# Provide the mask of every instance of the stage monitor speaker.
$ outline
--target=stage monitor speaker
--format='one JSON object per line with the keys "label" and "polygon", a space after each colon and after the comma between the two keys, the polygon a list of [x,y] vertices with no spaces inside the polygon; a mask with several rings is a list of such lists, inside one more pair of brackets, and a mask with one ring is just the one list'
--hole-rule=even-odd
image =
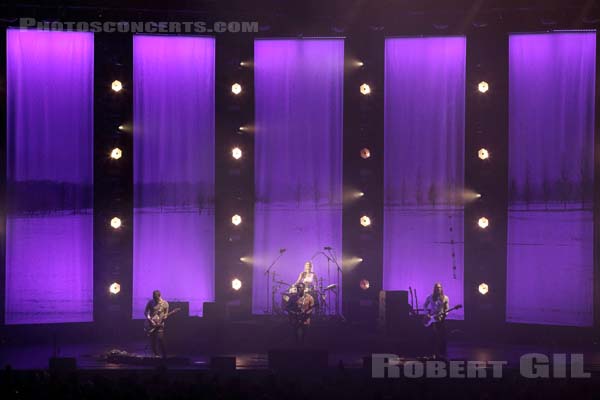
{"label": "stage monitor speaker", "polygon": [[299,371],[314,372],[326,370],[328,366],[328,352],[325,350],[318,350],[305,349],[301,350],[269,350],[268,355],[269,368],[279,371]]}
{"label": "stage monitor speaker", "polygon": [[410,307],[408,301],[408,291],[380,291],[379,296],[379,325],[387,332],[397,332],[407,328],[409,324],[409,313]]}
{"label": "stage monitor speaker", "polygon": [[68,371],[76,371],[76,359],[72,357],[51,357],[49,360],[49,369],[52,371],[59,371],[63,372]]}

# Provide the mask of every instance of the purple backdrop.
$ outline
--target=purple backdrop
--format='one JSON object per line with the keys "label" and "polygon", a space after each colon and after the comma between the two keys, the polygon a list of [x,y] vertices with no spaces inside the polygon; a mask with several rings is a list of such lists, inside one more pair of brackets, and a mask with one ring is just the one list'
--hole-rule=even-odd
{"label": "purple backdrop", "polygon": [[507,274],[507,321],[529,323],[587,326],[593,323],[593,152],[595,65],[596,49],[595,32],[573,33],[519,34],[510,36],[510,58],[509,177],[510,181],[509,196]]}
{"label": "purple backdrop", "polygon": [[[255,188],[256,192],[253,297],[253,312],[262,314],[268,306],[264,271],[283,247],[288,249],[274,269],[278,274],[278,279],[293,283],[303,269],[304,262],[325,246],[332,246],[338,253],[341,263],[342,221],[342,130],[344,41],[340,39],[313,39],[309,40],[255,40],[255,87],[256,99]],[[314,261],[316,275],[325,278],[324,284],[335,283],[335,268],[331,268],[328,282],[327,262],[323,256],[317,256]]]}
{"label": "purple backdrop", "polygon": [[9,29],[7,33],[7,195],[8,204],[6,228],[6,324],[18,324],[92,321],[93,316],[93,57],[93,35],[89,33],[51,32]]}
{"label": "purple backdrop", "polygon": [[203,302],[214,301],[214,88],[215,42],[214,38],[150,36],[134,36],[134,272],[133,317],[139,318],[154,289],[160,289],[164,298],[170,301],[190,301],[190,315],[201,315]]}
{"label": "purple backdrop", "polygon": [[[385,41],[385,105],[384,190],[384,290],[408,290],[409,286],[417,290],[421,304],[432,291],[434,282],[440,281],[452,304],[463,303],[463,207],[461,203],[464,179],[464,146],[465,72],[466,41],[464,37],[432,37],[428,38],[390,38]],[[463,311],[459,310],[448,317],[463,319]]]}

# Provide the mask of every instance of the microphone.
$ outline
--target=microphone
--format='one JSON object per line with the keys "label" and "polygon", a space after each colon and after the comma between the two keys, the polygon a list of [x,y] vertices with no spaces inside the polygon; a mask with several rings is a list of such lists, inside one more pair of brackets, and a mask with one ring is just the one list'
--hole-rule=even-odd
{"label": "microphone", "polygon": [[332,250],[332,247],[328,246],[324,247],[324,250]]}
{"label": "microphone", "polygon": [[280,248],[279,252],[282,254],[283,253],[288,249],[284,248]]}

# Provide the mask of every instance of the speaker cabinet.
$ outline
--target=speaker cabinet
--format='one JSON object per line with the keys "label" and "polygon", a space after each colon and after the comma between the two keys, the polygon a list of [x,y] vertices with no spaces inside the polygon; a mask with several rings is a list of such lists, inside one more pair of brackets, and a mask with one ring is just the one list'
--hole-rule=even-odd
{"label": "speaker cabinet", "polygon": [[379,326],[388,333],[397,333],[408,328],[409,324],[409,313],[410,307],[408,301],[408,291],[380,291],[379,296]]}

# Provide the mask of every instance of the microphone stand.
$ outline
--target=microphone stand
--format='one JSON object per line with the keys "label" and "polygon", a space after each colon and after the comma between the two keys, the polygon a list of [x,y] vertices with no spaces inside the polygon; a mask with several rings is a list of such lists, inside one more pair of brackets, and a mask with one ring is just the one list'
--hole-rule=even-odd
{"label": "microphone stand", "polygon": [[[330,263],[332,260],[327,254],[320,250],[315,253],[311,259],[311,260],[315,258],[318,254],[325,256],[327,259],[327,270],[328,278],[327,282],[328,286],[331,282],[330,275]],[[327,308],[328,314],[331,314],[331,303],[329,303]],[[336,297],[337,299],[337,294]]]}
{"label": "microphone stand", "polygon": [[345,319],[340,309],[339,293],[340,294],[341,293],[340,278],[340,274],[343,272],[335,256],[332,251],[332,249],[327,249],[331,257],[337,268],[336,272],[337,276],[337,283],[336,304],[336,312],[339,317],[343,320],[345,320]]}
{"label": "microphone stand", "polygon": [[270,301],[269,302],[270,296],[270,271],[282,256],[284,254],[285,250],[284,251],[280,251],[280,253],[274,260],[263,274],[266,276],[266,280],[267,284],[266,286],[267,300],[267,304],[266,302],[267,307],[265,313],[268,314],[271,312],[269,305]]}

